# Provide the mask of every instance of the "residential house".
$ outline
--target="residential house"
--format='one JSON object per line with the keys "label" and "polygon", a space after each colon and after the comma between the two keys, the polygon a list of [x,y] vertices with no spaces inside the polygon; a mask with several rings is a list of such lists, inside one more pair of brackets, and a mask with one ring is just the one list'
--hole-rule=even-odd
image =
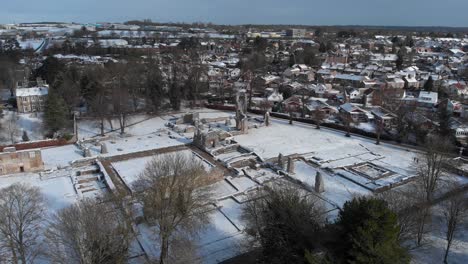
{"label": "residential house", "polygon": [[455,83],[449,84],[448,89],[448,93],[452,96],[456,96],[467,97],[468,95],[468,89],[466,83],[462,81],[458,81]]}
{"label": "residential house", "polygon": [[370,79],[369,77],[365,76],[356,75],[346,74],[338,74],[334,76],[334,81],[341,84],[345,86],[351,86],[361,88],[361,87],[365,87],[364,82],[365,81]]}
{"label": "residential house", "polygon": [[358,101],[362,98],[359,90],[355,88],[350,88],[346,89],[348,99],[352,101]]}
{"label": "residential house", "polygon": [[346,104],[341,105],[338,110],[339,110],[339,113],[340,117],[344,120],[348,120],[346,119],[350,118],[355,122],[365,123],[374,118],[373,117],[368,111],[367,111],[357,106],[350,103],[346,103]]}
{"label": "residential house", "polygon": [[386,86],[389,88],[403,89],[405,86],[405,81],[402,79],[398,77],[393,75],[388,75],[386,81]]}
{"label": "residential house", "polygon": [[377,98],[374,98],[375,90],[376,89],[371,88],[367,88],[369,89],[364,90],[362,97],[362,101],[364,106],[367,107],[371,106],[375,104],[379,104],[381,103],[376,103],[377,99],[376,101]]}
{"label": "residential house", "polygon": [[321,83],[316,85],[314,84],[312,84],[307,87],[308,89],[313,91],[316,96],[321,97],[323,98],[326,93],[331,90],[332,90],[332,85],[330,84],[325,84]]}
{"label": "residential house", "polygon": [[377,124],[377,122],[382,122],[384,126],[384,128],[390,128],[393,126],[394,122],[394,120],[397,116],[391,112],[381,107],[372,107],[370,110],[371,114],[374,116],[374,120]]}
{"label": "residential house", "polygon": [[304,38],[306,36],[307,30],[305,29],[299,28],[301,29],[287,29],[286,31],[286,35],[287,37],[296,38]]}
{"label": "residential house", "polygon": [[284,112],[302,112],[303,104],[301,96],[295,95],[293,95],[282,102],[281,105]]}
{"label": "residential house", "polygon": [[420,90],[418,98],[418,102],[420,106],[430,107],[434,107],[438,102],[438,94],[437,92],[433,92],[421,91]]}
{"label": "residential house", "polygon": [[327,118],[338,113],[338,112],[337,108],[332,106],[327,103],[327,99],[323,98],[312,97],[307,100],[306,107],[309,115],[311,115],[313,111],[318,110],[324,113],[326,118]]}
{"label": "residential house", "polygon": [[295,64],[283,72],[283,76],[287,77],[288,78],[295,79],[299,81],[307,82],[311,81],[315,79],[315,72],[308,66],[304,64]]}
{"label": "residential house", "polygon": [[265,98],[270,102],[274,104],[276,104],[283,101],[283,95],[280,93],[279,93],[277,89],[273,88],[269,88],[265,89]]}

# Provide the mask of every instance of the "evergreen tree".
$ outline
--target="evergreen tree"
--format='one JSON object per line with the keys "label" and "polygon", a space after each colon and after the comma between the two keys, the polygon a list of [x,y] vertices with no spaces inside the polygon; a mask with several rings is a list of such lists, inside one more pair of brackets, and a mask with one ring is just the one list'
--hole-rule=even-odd
{"label": "evergreen tree", "polygon": [[181,104],[181,88],[179,83],[179,79],[177,67],[173,67],[173,76],[171,85],[169,93],[169,97],[171,105],[173,110],[180,110]]}
{"label": "evergreen tree", "polygon": [[51,89],[48,96],[45,104],[44,117],[46,127],[52,132],[56,132],[61,129],[65,128],[67,121],[67,109],[68,109],[64,100],[55,90]]}
{"label": "evergreen tree", "polygon": [[434,86],[434,82],[433,81],[432,76],[429,76],[428,80],[425,82],[424,87],[423,87],[425,91],[429,91],[429,92],[433,91]]}
{"label": "evergreen tree", "polygon": [[411,35],[409,35],[406,37],[405,44],[405,45],[409,47],[413,47],[414,45],[414,41]]}
{"label": "evergreen tree", "polygon": [[401,70],[404,62],[404,54],[402,49],[400,49],[397,54],[397,60],[395,62],[396,66],[398,70]]}
{"label": "evergreen tree", "polygon": [[[284,188],[266,189],[260,199],[254,200],[244,206],[243,213],[243,218],[246,222],[246,232],[262,246],[262,256],[264,263],[303,263],[306,261],[306,250],[313,250],[317,249],[319,243],[320,237],[319,233],[325,210],[322,206],[321,202],[313,196],[305,196],[297,189],[288,186]],[[312,259],[312,255],[307,257]]]}
{"label": "evergreen tree", "polygon": [[377,263],[382,264],[409,263],[409,257],[405,249],[400,246],[398,242],[398,237],[399,227],[397,221],[397,215],[389,209],[385,201],[374,198],[362,198],[355,198],[351,201],[346,202],[335,224],[339,234],[337,238],[338,247],[335,249],[337,255],[347,262],[352,263]]}
{"label": "evergreen tree", "polygon": [[41,67],[38,68],[35,72],[35,77],[39,77],[47,81],[48,84],[52,85],[55,81],[60,72],[65,68],[63,64],[56,58],[52,56],[48,56],[44,61]]}
{"label": "evergreen tree", "polygon": [[444,104],[440,105],[439,106],[438,113],[439,125],[439,129],[438,129],[441,136],[448,137],[452,134],[452,131],[450,125],[451,114],[450,113],[447,109]]}
{"label": "evergreen tree", "polygon": [[26,142],[30,140],[26,130],[23,130],[23,133],[22,138],[23,142]]}

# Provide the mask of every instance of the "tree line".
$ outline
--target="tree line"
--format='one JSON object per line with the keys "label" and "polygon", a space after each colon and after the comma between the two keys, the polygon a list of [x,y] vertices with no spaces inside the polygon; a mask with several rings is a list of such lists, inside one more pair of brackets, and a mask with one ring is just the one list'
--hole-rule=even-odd
{"label": "tree line", "polygon": [[143,59],[128,59],[117,62],[110,62],[103,65],[80,66],[66,65],[59,60],[52,56],[44,60],[41,67],[37,68],[33,76],[42,78],[50,84],[49,96],[46,102],[44,116],[47,129],[53,133],[68,126],[72,111],[79,111],[96,119],[101,129],[101,134],[104,134],[104,122],[111,119],[118,119],[120,132],[124,134],[129,114],[142,111],[154,113],[168,109],[179,110],[182,106],[182,101],[188,101],[191,107],[197,105],[202,93],[208,90],[207,66],[201,64],[199,54],[192,52],[187,55],[180,53],[168,53],[158,57],[151,57]]}

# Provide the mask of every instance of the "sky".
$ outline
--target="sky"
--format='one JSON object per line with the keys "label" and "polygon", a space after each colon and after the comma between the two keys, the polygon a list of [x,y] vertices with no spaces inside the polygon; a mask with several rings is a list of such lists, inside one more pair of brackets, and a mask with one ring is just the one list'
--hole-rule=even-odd
{"label": "sky", "polygon": [[210,22],[218,24],[291,24],[314,25],[381,25],[404,26],[441,26],[468,27],[468,0],[296,0],[0,0],[0,23],[10,23],[52,21],[85,23],[100,22],[123,22],[128,20],[149,18],[157,22]]}

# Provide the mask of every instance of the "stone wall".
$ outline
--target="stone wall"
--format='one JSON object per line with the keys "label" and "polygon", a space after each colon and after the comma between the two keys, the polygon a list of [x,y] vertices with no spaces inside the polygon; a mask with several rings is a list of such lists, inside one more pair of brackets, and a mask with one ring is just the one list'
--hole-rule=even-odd
{"label": "stone wall", "polygon": [[13,149],[6,152],[0,153],[0,175],[10,174],[24,172],[31,172],[40,171],[44,169],[44,165],[42,160],[41,151],[37,149],[31,150],[27,150],[17,151]]}

